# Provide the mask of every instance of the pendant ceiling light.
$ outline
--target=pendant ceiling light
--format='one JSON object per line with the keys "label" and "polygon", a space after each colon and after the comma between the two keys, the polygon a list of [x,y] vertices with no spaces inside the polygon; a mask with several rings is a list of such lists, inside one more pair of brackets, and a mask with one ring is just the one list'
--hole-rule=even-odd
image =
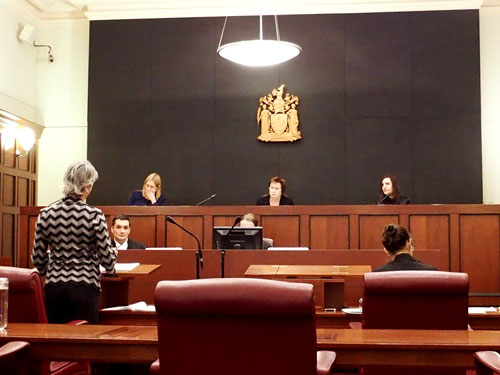
{"label": "pendant ceiling light", "polygon": [[263,40],[262,16],[260,16],[260,39],[256,40],[247,40],[221,45],[224,32],[226,26],[227,16],[225,20],[217,52],[220,56],[238,64],[257,67],[273,65],[287,61],[297,56],[301,51],[301,47],[296,44],[280,40],[279,28],[278,23],[277,16],[274,16],[276,31],[276,40]]}

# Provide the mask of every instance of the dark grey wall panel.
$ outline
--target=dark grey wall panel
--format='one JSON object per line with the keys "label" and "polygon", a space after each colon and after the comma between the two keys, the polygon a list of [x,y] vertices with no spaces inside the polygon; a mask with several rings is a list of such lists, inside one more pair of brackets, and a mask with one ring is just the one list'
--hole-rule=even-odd
{"label": "dark grey wall panel", "polygon": [[281,148],[280,162],[281,162],[280,174],[287,177],[290,196],[294,199],[295,204],[308,204],[312,201],[322,204],[344,203],[346,182],[345,169],[346,162],[345,143],[345,132],[344,119],[333,119],[328,121],[312,119],[307,121],[307,137],[296,144],[289,144]]}
{"label": "dark grey wall panel", "polygon": [[230,120],[217,122],[215,132],[214,159],[214,192],[218,195],[214,203],[235,204],[255,204],[256,199],[267,192],[267,183],[270,177],[280,173],[280,147],[276,144],[264,144],[256,139],[258,132],[256,132],[257,126],[254,119],[246,120]]}
{"label": "dark grey wall panel", "polygon": [[[290,194],[298,204],[350,204],[373,203],[378,193],[381,175],[390,172],[398,176],[404,193],[415,203],[476,203],[482,201],[481,176],[479,42],[478,11],[280,16],[281,39],[300,44],[304,50],[297,58],[275,67],[247,68],[226,61],[215,54],[224,20],[220,18],[173,19],[91,22],[89,82],[89,121],[88,154],[102,175],[90,199],[93,204],[124,204],[131,189],[139,189],[146,174],[157,170],[163,177],[168,204],[193,204],[217,192],[217,198],[210,204],[250,204],[267,191],[267,180],[278,174],[287,179]],[[285,91],[300,97],[299,115],[303,140],[289,144],[263,143],[256,139],[260,131],[255,119],[259,98],[281,84],[286,83]],[[230,17],[226,27],[223,43],[258,37],[258,17]],[[272,17],[264,17],[264,33],[267,38],[275,38]]]}
{"label": "dark grey wall panel", "polygon": [[450,116],[445,118],[417,120],[415,126],[415,164],[414,197],[417,202],[428,203],[482,203],[480,198],[482,193],[481,172],[476,166],[481,165],[481,150],[480,146],[481,136],[477,124],[481,122],[479,116]]}
{"label": "dark grey wall panel", "polygon": [[381,176],[389,173],[397,176],[402,194],[414,198],[412,189],[413,183],[413,119],[355,119],[346,121],[346,160],[346,176],[347,194],[346,203],[351,204],[361,203],[366,204],[375,203],[380,191]]}
{"label": "dark grey wall panel", "polygon": [[345,34],[346,38],[346,114],[350,117],[409,117],[411,113],[411,31],[410,17],[408,13],[390,13],[388,14],[366,14],[352,15],[346,18]]}
{"label": "dark grey wall panel", "polygon": [[212,193],[213,179],[212,161],[213,145],[214,79],[213,75],[214,55],[214,19],[198,18],[186,22],[180,19],[162,20],[153,23],[152,28],[154,51],[152,66],[151,135],[151,157],[158,161],[164,187],[163,190],[169,204],[194,204]]}
{"label": "dark grey wall panel", "polygon": [[344,22],[345,17],[340,15],[317,15],[312,20],[310,16],[289,16],[280,18],[281,39],[299,44],[303,49],[302,53],[297,57],[279,66],[279,73],[280,83],[286,83],[288,91],[300,97],[300,116],[302,120],[309,119],[326,119],[343,116],[345,108],[345,85]]}
{"label": "dark grey wall panel", "polygon": [[460,12],[440,12],[418,13],[412,14],[413,35],[412,39],[413,51],[413,112],[416,117],[438,117],[461,113],[466,114],[480,114],[479,19],[476,11],[462,11]]}
{"label": "dark grey wall panel", "polygon": [[151,63],[153,56],[151,38],[151,22],[134,20],[119,22],[92,22],[90,37],[88,118],[89,125],[88,134],[88,157],[95,165],[100,175],[91,201],[117,205],[126,203],[131,190],[141,188],[145,175],[158,166],[152,165],[150,116],[151,96]]}

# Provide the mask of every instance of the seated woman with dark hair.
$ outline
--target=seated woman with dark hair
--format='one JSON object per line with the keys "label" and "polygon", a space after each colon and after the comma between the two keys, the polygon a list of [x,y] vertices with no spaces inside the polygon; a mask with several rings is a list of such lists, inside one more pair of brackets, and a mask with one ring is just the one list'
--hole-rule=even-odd
{"label": "seated woman with dark hair", "polygon": [[387,175],[383,177],[381,183],[381,187],[380,194],[377,199],[377,204],[383,204],[387,205],[392,204],[392,205],[407,204],[411,203],[409,198],[400,194],[400,191],[396,176],[392,175]]}
{"label": "seated woman with dark hair", "polygon": [[160,175],[157,173],[152,173],[147,176],[144,182],[142,190],[133,191],[129,199],[127,204],[130,206],[161,206],[166,204],[166,199],[161,194],[161,188],[162,184]]}
{"label": "seated woman with dark hair", "polygon": [[269,192],[265,195],[256,200],[256,205],[268,205],[272,206],[289,205],[294,205],[293,200],[285,194],[286,188],[286,183],[285,179],[276,176],[271,178],[269,182],[268,188]]}
{"label": "seated woman with dark hair", "polygon": [[420,261],[413,258],[414,243],[409,232],[404,227],[394,224],[390,224],[385,226],[382,236],[382,243],[384,247],[384,250],[391,259],[391,261],[383,266],[374,270],[374,272],[408,270],[437,270],[434,266],[428,265]]}

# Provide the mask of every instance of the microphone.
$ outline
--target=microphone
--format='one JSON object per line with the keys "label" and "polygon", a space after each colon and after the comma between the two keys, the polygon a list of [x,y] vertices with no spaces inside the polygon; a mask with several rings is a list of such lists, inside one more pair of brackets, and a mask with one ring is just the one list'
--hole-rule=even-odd
{"label": "microphone", "polygon": [[214,194],[209,197],[197,203],[195,206],[198,206],[203,204],[215,198],[216,196],[216,194]]}
{"label": "microphone", "polygon": [[200,266],[202,270],[203,268],[203,256],[200,242],[196,235],[195,235],[190,231],[176,222],[171,216],[167,216],[166,219],[169,222],[175,225],[191,236],[196,240],[198,248],[196,254],[196,271],[197,279],[201,278],[200,277]]}
{"label": "microphone", "polygon": [[233,230],[236,225],[241,222],[242,218],[241,216],[237,216],[234,221],[233,225],[224,237],[223,243],[222,245],[222,249],[226,249],[224,248],[226,247],[228,238],[230,238],[230,234]]}
{"label": "microphone", "polygon": [[222,242],[221,251],[221,278],[225,278],[225,253],[226,249],[227,241],[230,235],[230,234],[236,225],[241,222],[242,218],[241,216],[237,216],[234,221],[233,225],[224,237]]}
{"label": "microphone", "polygon": [[388,195],[383,195],[385,196],[376,203],[378,205],[382,203],[384,201],[389,197],[390,197],[389,193]]}

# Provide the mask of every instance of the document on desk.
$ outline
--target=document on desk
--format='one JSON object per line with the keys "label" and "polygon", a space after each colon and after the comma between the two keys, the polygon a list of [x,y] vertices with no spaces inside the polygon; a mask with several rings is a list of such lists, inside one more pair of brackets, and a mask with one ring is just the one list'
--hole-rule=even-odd
{"label": "document on desk", "polygon": [[101,309],[104,311],[146,311],[144,312],[150,311],[154,312],[155,310],[155,306],[146,304],[146,302],[142,301],[139,302],[124,306],[117,306]]}
{"label": "document on desk", "polygon": [[[140,265],[140,263],[116,263],[115,266],[115,270],[118,272],[130,271],[134,269]],[[105,273],[106,272],[104,268],[105,267],[100,266],[100,269],[101,273]]]}
{"label": "document on desk", "polygon": [[494,312],[498,312],[499,310],[495,307],[468,307],[468,313],[471,314],[484,314]]}

